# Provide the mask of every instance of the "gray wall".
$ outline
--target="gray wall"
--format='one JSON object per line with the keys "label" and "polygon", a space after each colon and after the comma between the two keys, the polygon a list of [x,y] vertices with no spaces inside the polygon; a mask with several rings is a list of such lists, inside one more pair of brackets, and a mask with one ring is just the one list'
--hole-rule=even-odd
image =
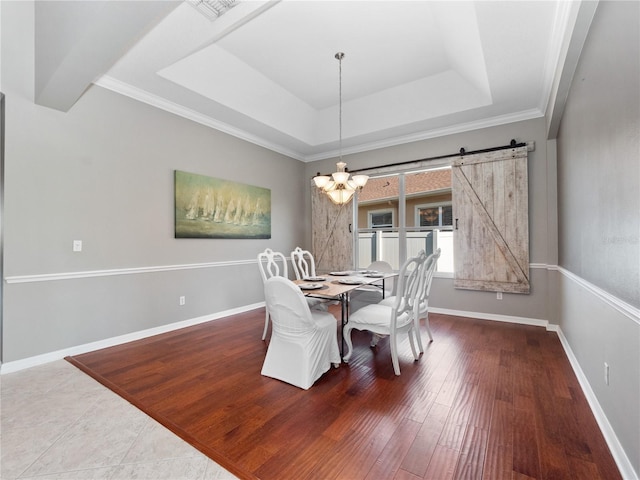
{"label": "gray wall", "polygon": [[640,157],[639,141],[640,129],[640,53],[639,2],[600,2],[573,81],[558,138],[558,173],[561,195],[559,201],[559,260],[563,267],[636,307],[640,307]]}
{"label": "gray wall", "polygon": [[[92,87],[67,114],[33,104],[33,5],[28,2],[2,2],[2,89],[6,95],[5,216],[5,275],[2,362],[7,362],[262,302],[262,286],[255,261],[257,253],[268,246],[288,253],[304,240],[303,206],[291,199],[302,198],[304,166],[300,162],[98,87]],[[272,196],[272,238],[268,240],[232,240],[174,239],[173,172],[177,169],[270,188]],[[91,272],[85,277],[51,281],[47,274]],[[83,240],[83,252],[72,253],[72,240]],[[178,307],[178,297],[186,295],[187,305]],[[134,273],[136,268],[155,270],[147,273]],[[172,268],[187,265],[200,268]]]}
{"label": "gray wall", "polygon": [[[566,272],[559,284],[560,305],[558,322],[636,472],[640,476],[640,320],[637,315],[640,301],[640,2],[600,2],[573,81],[558,136],[558,180],[559,264]],[[603,381],[604,362],[609,363],[611,378],[609,386]],[[587,282],[581,286],[565,279],[572,274]],[[598,295],[589,294],[602,289]]]}

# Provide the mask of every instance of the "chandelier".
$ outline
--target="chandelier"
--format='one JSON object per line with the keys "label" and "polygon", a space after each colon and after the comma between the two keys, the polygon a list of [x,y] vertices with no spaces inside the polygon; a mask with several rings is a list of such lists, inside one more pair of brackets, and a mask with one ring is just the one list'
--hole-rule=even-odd
{"label": "chandelier", "polygon": [[365,175],[350,175],[346,168],[346,163],[342,161],[342,61],[345,53],[339,52],[334,55],[339,62],[339,156],[340,160],[337,164],[337,171],[330,176],[317,174],[313,179],[316,186],[322,191],[326,193],[335,204],[342,205],[348,203],[356,191],[362,189],[365,185],[369,177]]}

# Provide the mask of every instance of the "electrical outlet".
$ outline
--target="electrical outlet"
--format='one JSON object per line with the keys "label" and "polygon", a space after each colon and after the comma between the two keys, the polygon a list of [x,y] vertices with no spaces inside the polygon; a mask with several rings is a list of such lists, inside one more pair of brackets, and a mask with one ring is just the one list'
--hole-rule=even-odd
{"label": "electrical outlet", "polygon": [[606,361],[604,364],[604,376],[605,384],[608,385],[609,385],[610,381],[610,368],[608,363]]}
{"label": "electrical outlet", "polygon": [[185,296],[180,296],[179,299],[179,305],[181,306],[185,305],[186,301]]}
{"label": "electrical outlet", "polygon": [[82,240],[74,240],[73,243],[73,252],[81,252],[82,250]]}
{"label": "electrical outlet", "polygon": [[501,300],[503,299],[502,292],[497,292],[497,297],[496,295],[497,300]]}

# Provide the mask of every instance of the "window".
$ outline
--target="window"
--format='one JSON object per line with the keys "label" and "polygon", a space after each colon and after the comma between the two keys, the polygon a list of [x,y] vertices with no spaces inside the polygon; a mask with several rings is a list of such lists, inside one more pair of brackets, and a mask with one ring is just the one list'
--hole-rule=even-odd
{"label": "window", "polygon": [[394,222],[392,210],[373,210],[375,211],[370,211],[368,216],[369,220],[368,222],[369,228],[389,228],[393,227]]}
{"label": "window", "polygon": [[416,208],[416,225],[423,227],[433,227],[452,226],[453,224],[452,205],[450,203],[441,205],[433,204],[418,205]]}
{"label": "window", "polygon": [[442,252],[437,268],[439,272],[453,272],[453,219],[451,189],[451,167],[443,167],[379,176],[372,176],[355,201],[356,237],[354,244],[356,249],[355,264],[356,268],[365,268],[374,261],[386,261],[395,269],[399,269],[405,259],[416,255],[421,249],[430,254],[440,247]]}

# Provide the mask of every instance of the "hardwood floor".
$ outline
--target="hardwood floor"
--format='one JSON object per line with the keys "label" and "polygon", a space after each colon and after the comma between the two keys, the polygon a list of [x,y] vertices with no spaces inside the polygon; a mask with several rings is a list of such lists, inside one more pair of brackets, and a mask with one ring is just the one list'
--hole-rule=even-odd
{"label": "hardwood floor", "polygon": [[239,477],[267,479],[486,479],[616,479],[621,477],[556,335],[542,328],[430,314],[434,342],[425,346],[425,354],[415,363],[406,339],[399,347],[401,377],[394,376],[387,339],[371,350],[367,333],[353,331],[354,353],[350,363],[327,372],[308,392],[259,374],[268,343],[261,341],[265,310],[261,309],[131,343],[68,358],[74,364],[116,392]]}

